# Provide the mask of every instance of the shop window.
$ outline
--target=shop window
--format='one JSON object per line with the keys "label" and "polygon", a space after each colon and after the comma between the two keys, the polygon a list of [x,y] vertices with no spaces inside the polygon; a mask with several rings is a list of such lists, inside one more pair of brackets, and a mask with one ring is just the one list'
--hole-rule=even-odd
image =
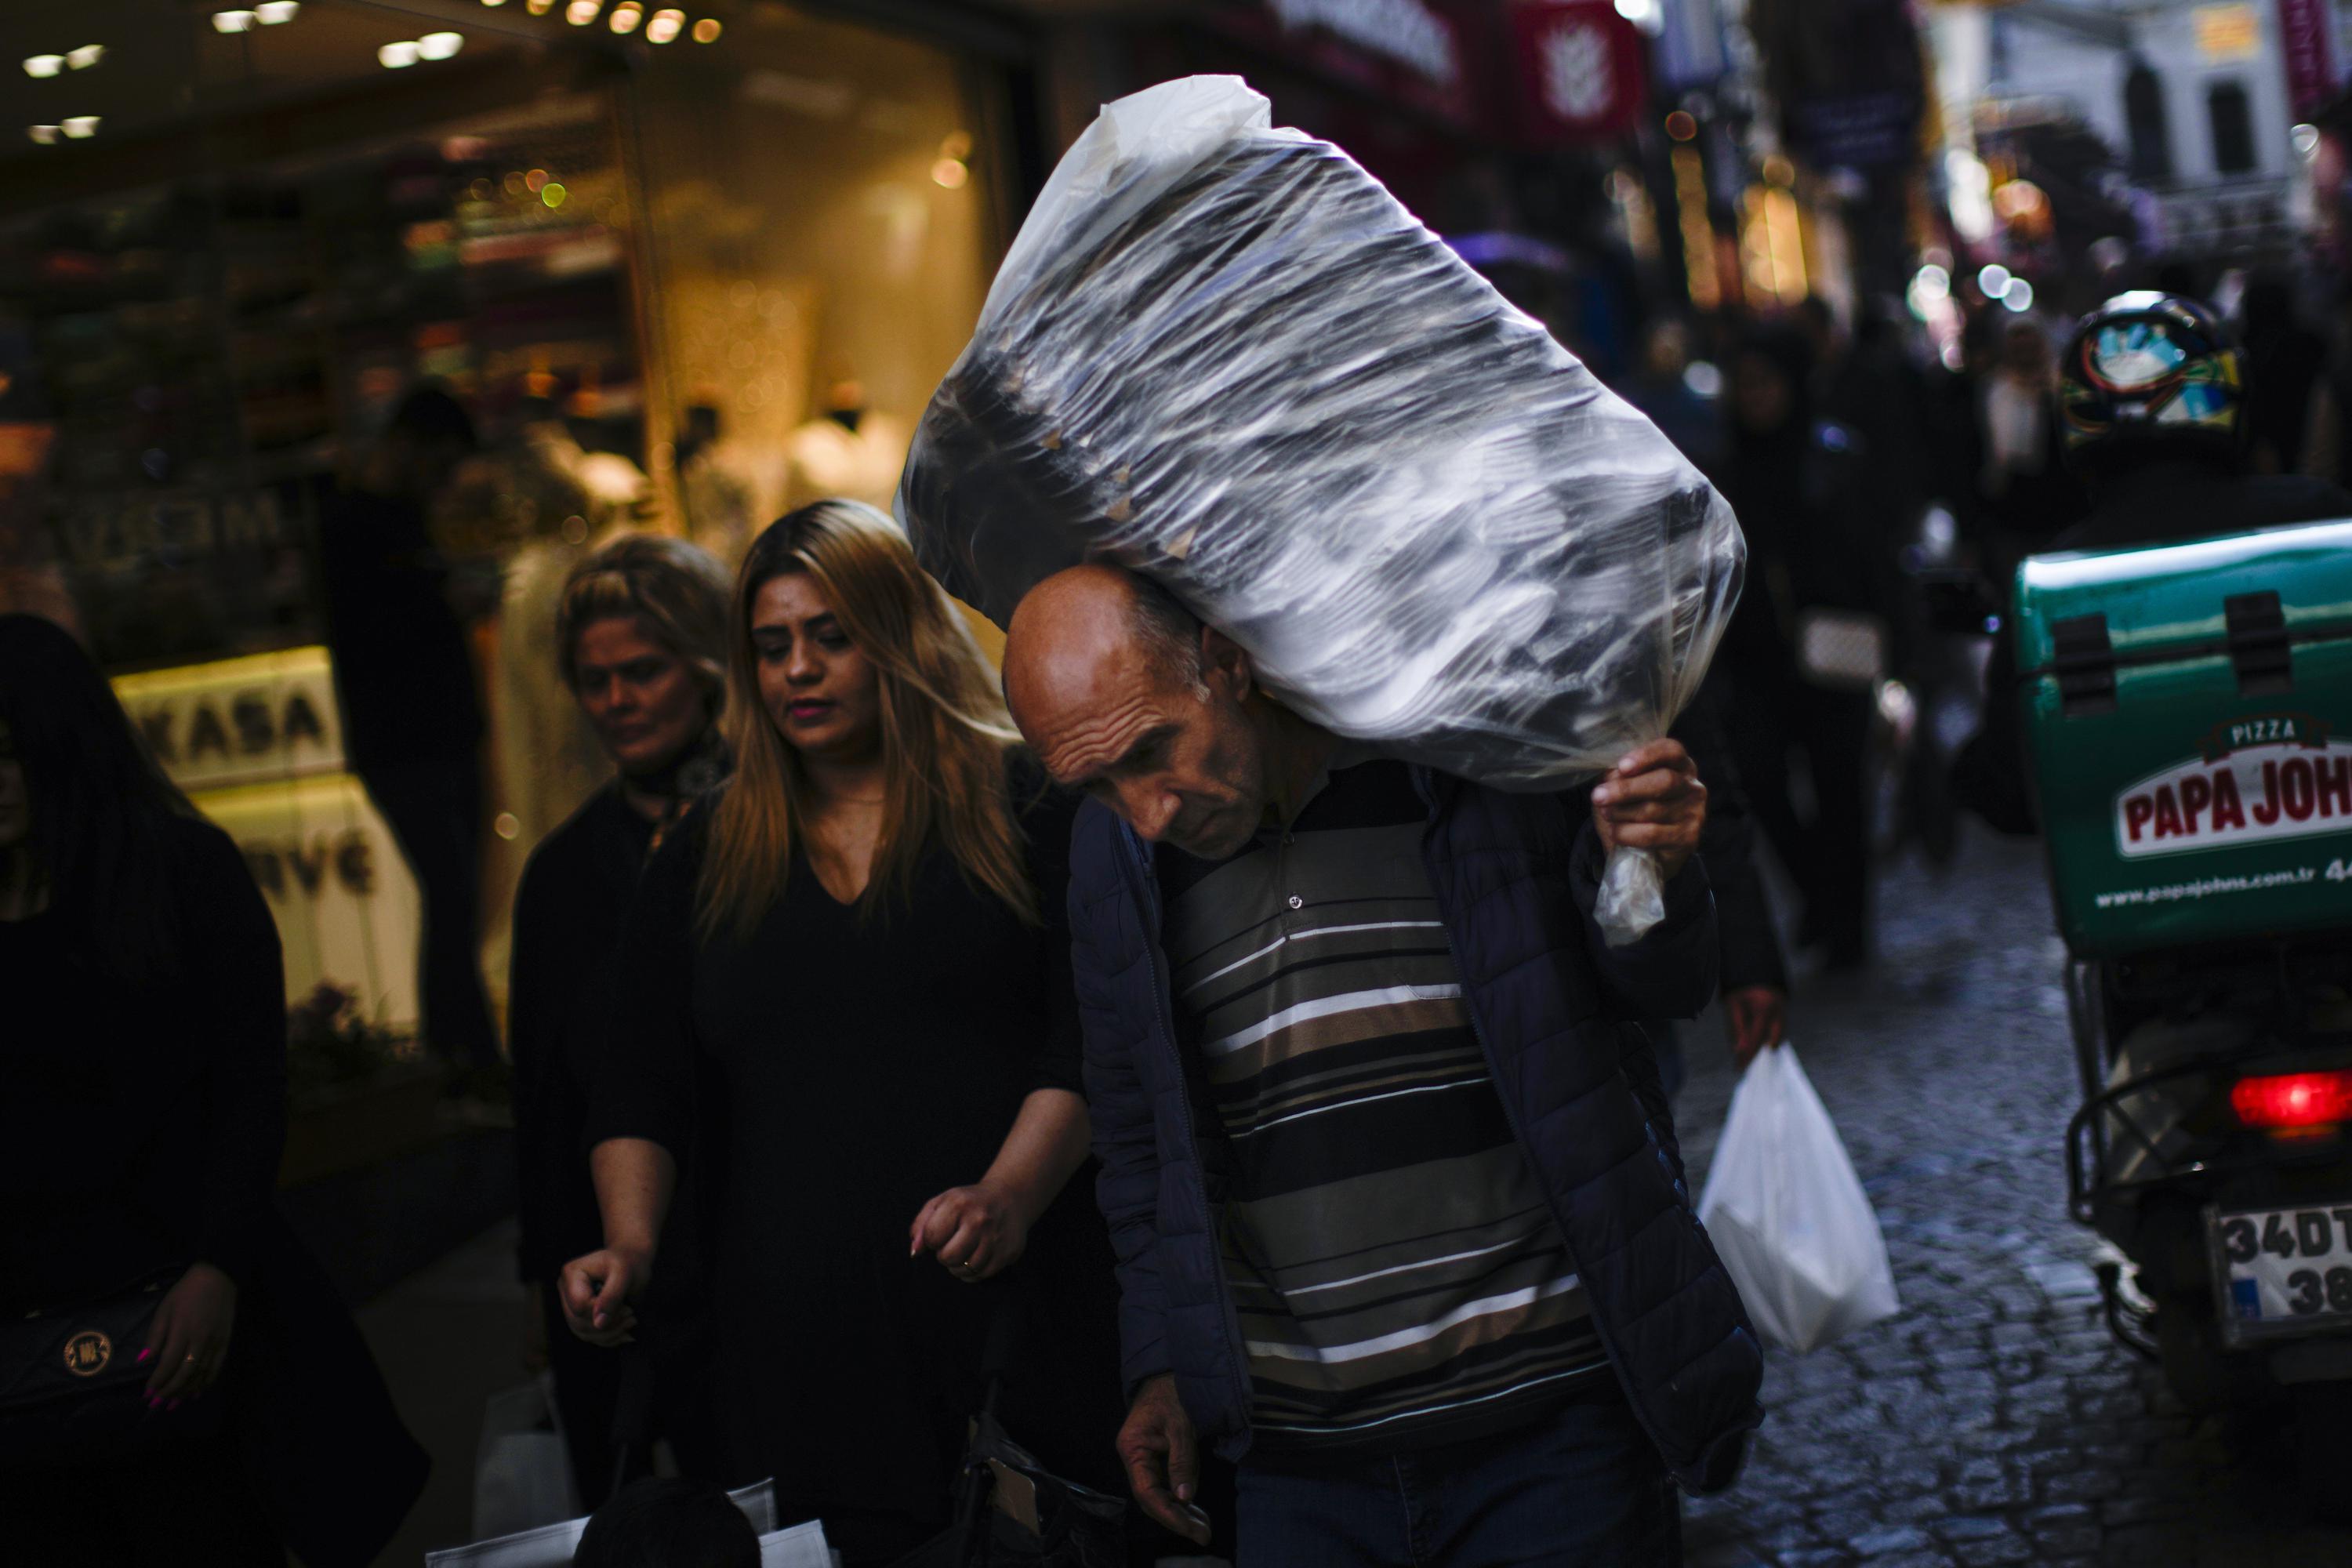
{"label": "shop window", "polygon": [[2129,142],[2128,169],[2133,179],[2144,183],[2160,183],[2172,178],[2172,163],[2162,82],[2157,72],[2144,62],[2137,62],[2127,75],[2124,91],[2126,115]]}
{"label": "shop window", "polygon": [[2233,79],[2214,84],[2209,90],[2208,100],[2216,172],[2224,175],[2252,173],[2257,168],[2249,98],[2244,85]]}

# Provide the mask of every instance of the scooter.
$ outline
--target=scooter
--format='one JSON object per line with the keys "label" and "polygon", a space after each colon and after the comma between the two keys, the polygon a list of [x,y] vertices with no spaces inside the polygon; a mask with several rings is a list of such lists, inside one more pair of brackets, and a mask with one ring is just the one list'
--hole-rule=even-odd
{"label": "scooter", "polygon": [[2117,1341],[2153,1362],[2191,1413],[2235,1408],[2291,1420],[2304,1490],[2318,1507],[2341,1514],[2352,1462],[2352,521],[2137,549],[2034,556],[2021,566],[2005,633],[2014,638],[2021,709],[2059,926],[2070,953],[2064,979],[2083,1100],[2065,1135],[2070,1208],[2128,1261],[2098,1269],[2107,1322]]}

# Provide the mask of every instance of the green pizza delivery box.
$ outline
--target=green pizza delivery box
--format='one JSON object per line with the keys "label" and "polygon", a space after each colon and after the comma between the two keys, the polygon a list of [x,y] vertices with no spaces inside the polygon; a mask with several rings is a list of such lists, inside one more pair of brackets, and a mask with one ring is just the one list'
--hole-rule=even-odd
{"label": "green pizza delivery box", "polygon": [[2077,955],[2098,958],[2223,939],[2352,927],[2352,520],[2150,547],[2032,556],[2019,568],[2012,625],[2021,706],[2061,931]]}

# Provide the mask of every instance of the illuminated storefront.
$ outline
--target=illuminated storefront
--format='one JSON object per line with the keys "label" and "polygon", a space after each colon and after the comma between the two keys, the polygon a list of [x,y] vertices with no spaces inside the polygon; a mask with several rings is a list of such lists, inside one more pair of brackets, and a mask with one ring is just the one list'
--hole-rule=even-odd
{"label": "illuminated storefront", "polygon": [[[499,825],[484,881],[493,983],[503,966],[495,934],[523,852],[604,775],[554,674],[548,620],[563,571],[614,527],[683,531],[730,557],[784,506],[830,492],[887,501],[914,416],[968,334],[1003,238],[1013,182],[1003,37],[891,31],[756,0],[684,5],[341,0],[156,16],[133,0],[94,0],[58,49],[103,45],[95,64],[27,84],[27,115],[96,121],[86,135],[0,131],[0,608],[33,608],[69,622],[105,664],[171,772],[241,842],[285,933],[290,995],[331,980],[396,1031],[413,1025],[415,894],[394,844],[341,760],[315,549],[336,486],[407,388],[437,380],[468,406],[486,441],[433,519],[475,634]],[[47,52],[55,12],[0,19],[9,60]]]}

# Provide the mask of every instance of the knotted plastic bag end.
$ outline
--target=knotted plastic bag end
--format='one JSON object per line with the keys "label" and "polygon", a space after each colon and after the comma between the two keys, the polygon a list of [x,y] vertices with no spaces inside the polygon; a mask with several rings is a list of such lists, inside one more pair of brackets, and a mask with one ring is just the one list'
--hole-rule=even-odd
{"label": "knotted plastic bag end", "polygon": [[1665,915],[1664,880],[1658,863],[1653,852],[1619,845],[1609,852],[1593,913],[1609,946],[1619,947],[1636,942],[1662,921]]}

